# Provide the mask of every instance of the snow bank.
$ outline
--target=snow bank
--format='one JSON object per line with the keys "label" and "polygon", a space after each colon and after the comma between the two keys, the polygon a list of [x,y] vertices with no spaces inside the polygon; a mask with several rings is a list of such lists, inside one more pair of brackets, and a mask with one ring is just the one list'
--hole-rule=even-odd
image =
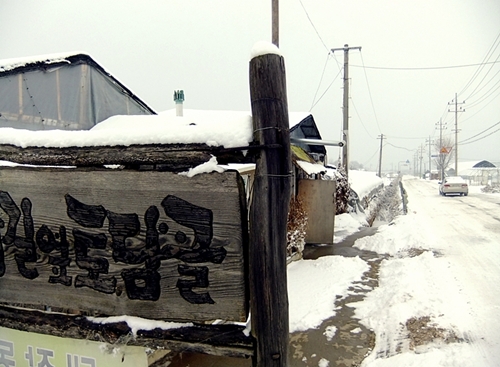
{"label": "snow bank", "polygon": [[405,252],[411,249],[424,249],[428,248],[428,239],[423,233],[415,232],[415,220],[414,215],[410,214],[406,216],[397,217],[394,221],[389,224],[378,227],[377,233],[369,237],[360,238],[355,242],[354,246],[362,250],[366,250],[376,252],[380,254],[397,255],[398,253]]}
{"label": "snow bank", "polygon": [[360,200],[369,195],[374,190],[378,188],[383,186],[383,179],[377,176],[375,172],[353,170],[349,170],[348,176],[350,185],[353,190],[357,193]]}
{"label": "snow bank", "polygon": [[368,265],[358,257],[352,258],[347,258],[339,256],[327,256],[314,260],[302,260],[291,263],[287,268],[288,279],[289,313],[290,333],[319,327],[322,321],[335,315],[335,302],[338,296],[346,297],[348,293],[348,289],[354,281],[361,280],[363,273],[368,270]]}

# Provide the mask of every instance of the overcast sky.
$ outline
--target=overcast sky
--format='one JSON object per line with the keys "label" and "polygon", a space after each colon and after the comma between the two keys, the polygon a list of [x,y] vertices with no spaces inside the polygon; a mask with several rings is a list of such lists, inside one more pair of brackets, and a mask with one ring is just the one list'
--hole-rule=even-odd
{"label": "overcast sky", "polygon": [[[330,49],[345,46],[362,46],[361,51],[352,50],[349,55],[350,97],[350,158],[373,170],[377,169],[381,134],[385,136],[383,150],[383,168],[397,170],[401,161],[414,161],[416,149],[424,147],[423,161],[428,165],[426,140],[440,138],[436,124],[441,118],[447,127],[443,135],[453,134],[454,127],[453,100],[456,94],[466,112],[458,113],[459,140],[469,144],[459,145],[459,160],[481,160],[500,161],[500,0],[287,0],[280,3],[280,48],[285,60],[287,75],[288,103],[290,111],[311,111],[324,139],[340,140],[342,125],[342,81],[343,51],[329,53]],[[145,0],[137,1],[85,0],[0,0],[0,59],[73,51],[84,51],[157,111],[174,108],[173,90],[185,90],[185,109],[249,110],[248,63],[252,46],[259,40],[271,41],[271,0]],[[339,157],[339,148],[329,148],[329,159],[334,162]]]}

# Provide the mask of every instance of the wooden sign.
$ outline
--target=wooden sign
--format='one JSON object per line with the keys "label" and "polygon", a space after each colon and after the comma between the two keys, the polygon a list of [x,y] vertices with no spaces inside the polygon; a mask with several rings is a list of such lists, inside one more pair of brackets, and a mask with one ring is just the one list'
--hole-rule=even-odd
{"label": "wooden sign", "polygon": [[168,172],[91,169],[35,168],[20,167],[14,168],[1,167],[0,173],[0,303],[57,311],[95,315],[131,315],[154,319],[186,321],[221,320],[246,321],[248,303],[244,260],[248,239],[246,204],[243,184],[237,172],[203,174],[191,178]]}

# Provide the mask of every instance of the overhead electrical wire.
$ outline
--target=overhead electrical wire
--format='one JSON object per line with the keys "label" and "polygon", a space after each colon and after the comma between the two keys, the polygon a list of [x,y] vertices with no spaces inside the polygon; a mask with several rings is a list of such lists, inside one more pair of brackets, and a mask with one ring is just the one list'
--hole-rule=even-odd
{"label": "overhead electrical wire", "polygon": [[[375,119],[379,132],[380,133],[382,133],[377,116],[374,105],[370,87],[368,80],[367,74],[366,72],[366,68],[363,68],[364,73],[367,86],[370,99],[371,105],[374,115]],[[360,49],[360,53],[363,66],[364,65],[364,61],[363,56]]]}
{"label": "overhead electrical wire", "polygon": [[498,131],[500,130],[500,129],[498,129],[485,136],[482,137],[474,140],[472,141],[468,141],[475,138],[483,134],[496,126],[500,125],[500,121],[498,122],[479,133],[473,136],[463,140],[458,143],[462,145],[463,145],[471,143],[476,142],[492,135]]}
{"label": "overhead electrical wire", "polygon": [[379,148],[377,148],[377,149],[370,158],[363,163],[363,166],[366,166],[374,157],[378,152],[379,154]]}
{"label": "overhead electrical wire", "polygon": [[[499,80],[487,91],[480,97],[476,100],[467,104],[467,108],[469,108],[469,109],[478,105],[481,103],[496,92],[500,87],[500,77]],[[500,73],[500,69],[497,73],[498,74]]]}
{"label": "overhead electrical wire", "polygon": [[[313,101],[309,110],[309,112],[310,112],[317,102],[316,103],[316,98],[322,83],[327,65],[330,58],[328,53],[327,56],[324,66],[319,83],[314,96],[313,99]],[[318,101],[319,103],[319,100]]]}
{"label": "overhead electrical wire", "polygon": [[368,135],[371,139],[375,139],[370,133],[367,129],[360,116],[353,99],[351,97],[351,103],[358,117],[361,124]]}
{"label": "overhead electrical wire", "polygon": [[[469,95],[469,96],[464,99],[469,99],[473,97],[476,93],[476,91],[479,92],[483,87],[477,91],[477,90],[484,80],[488,75],[492,69],[494,65],[491,65],[491,66],[485,74],[481,80],[474,89]],[[498,73],[498,71],[485,85],[485,86],[489,84]],[[496,59],[497,63],[500,59],[500,52]]]}
{"label": "overhead electrical wire", "polygon": [[388,142],[386,142],[386,145],[389,145],[396,148],[404,150],[411,151],[409,152],[416,150],[414,149],[409,149],[404,147],[400,147]]}
{"label": "overhead electrical wire", "polygon": [[[436,70],[445,69],[462,68],[483,65],[483,63],[478,63],[476,64],[455,65],[451,66],[444,66],[422,67],[387,67],[373,66],[369,66],[350,64],[350,66],[355,67],[372,69],[387,70],[398,70],[402,71],[407,70]],[[500,63],[500,61],[495,61],[489,62],[484,63],[485,65],[492,64],[496,64]]]}
{"label": "overhead electrical wire", "polygon": [[499,33],[494,41],[492,45],[484,57],[481,64],[480,64],[478,68],[474,73],[465,86],[458,94],[458,95],[462,95],[478,76],[481,71],[484,67],[485,66],[484,64],[488,59],[493,51],[497,46],[498,48],[498,43],[496,47],[495,44],[500,41],[500,33]]}
{"label": "overhead electrical wire", "polygon": [[496,130],[485,136],[472,141],[464,142],[466,143],[461,142],[457,143],[460,145],[464,145],[472,143],[474,143],[490,136],[494,134],[495,133],[500,131],[500,128]]}
{"label": "overhead electrical wire", "polygon": [[395,139],[405,139],[414,140],[414,139],[418,140],[422,139],[426,139],[429,137],[403,137],[397,136],[385,135],[384,133],[384,137]]}
{"label": "overhead electrical wire", "polygon": [[319,98],[311,107],[310,110],[311,111],[323,97],[333,84],[336,80],[338,76],[339,76],[341,71],[339,71],[339,72],[331,82]]}
{"label": "overhead electrical wire", "polygon": [[299,0],[300,3],[310,23],[317,35],[323,45],[327,51],[331,51],[330,50],[325,43],[322,38],[313,22],[308,13],[305,7],[302,2],[302,0]]}

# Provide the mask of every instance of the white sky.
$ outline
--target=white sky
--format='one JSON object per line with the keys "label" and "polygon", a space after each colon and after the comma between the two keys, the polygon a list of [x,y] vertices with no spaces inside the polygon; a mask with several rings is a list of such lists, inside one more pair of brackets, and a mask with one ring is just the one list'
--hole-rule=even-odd
{"label": "white sky", "polygon": [[[378,163],[379,135],[385,134],[383,169],[397,169],[400,161],[413,161],[416,149],[430,137],[434,140],[440,136],[434,125],[441,117],[448,126],[446,134],[452,133],[454,118],[447,105],[457,92],[467,112],[459,114],[459,141],[469,138],[500,122],[500,48],[499,44],[487,61],[498,61],[484,67],[471,85],[467,85],[479,67],[424,70],[402,70],[362,69],[359,65],[395,68],[422,68],[482,63],[500,32],[500,3],[496,0],[418,0],[343,1],[337,0],[293,0],[280,3],[280,50],[286,62],[289,110],[294,111],[309,111],[314,103],[313,114],[325,139],[336,140],[340,138],[342,122],[342,87],[341,74],[335,79],[343,62],[343,52],[336,52],[328,59],[328,49],[342,47],[347,43],[351,46],[362,46],[362,51],[350,52],[351,101],[350,114],[350,157],[375,171]],[[189,0],[106,1],[90,0],[83,3],[72,0],[58,1],[0,0],[0,59],[79,50],[85,51],[153,108],[158,111],[174,108],[173,90],[184,89],[186,98],[185,108],[200,109],[249,110],[248,63],[253,45],[259,40],[271,40],[271,0],[242,1],[226,0],[201,1]],[[497,132],[474,143],[459,146],[459,159],[500,161],[499,124],[478,137]],[[329,148],[330,160],[338,157],[339,148]],[[333,81],[327,92],[319,98]]]}

